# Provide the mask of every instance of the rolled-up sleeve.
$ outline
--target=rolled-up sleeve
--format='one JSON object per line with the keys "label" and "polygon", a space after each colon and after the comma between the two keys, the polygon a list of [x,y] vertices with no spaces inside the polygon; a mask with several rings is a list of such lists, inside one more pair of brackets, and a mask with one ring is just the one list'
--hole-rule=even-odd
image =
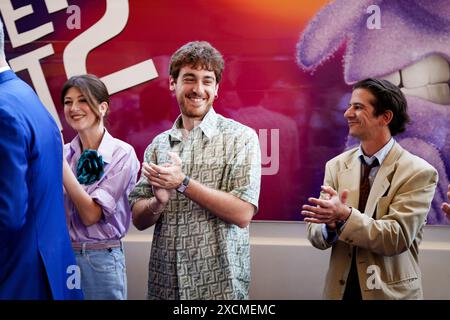
{"label": "rolled-up sleeve", "polygon": [[[153,197],[153,193],[152,188],[145,176],[141,175],[140,179],[134,188],[131,192],[128,198],[129,203],[131,209],[136,202],[140,199],[150,198]],[[144,162],[148,163],[151,162],[156,163],[156,159],[155,146],[152,142],[146,149],[144,153]]]}
{"label": "rolled-up sleeve", "polygon": [[139,170],[139,162],[133,149],[132,151],[124,155],[120,160],[115,163],[111,164],[113,166],[106,172],[106,176],[90,194],[93,200],[102,207],[103,213],[106,219],[115,213],[118,202],[124,197],[127,198],[136,183],[137,177]]}

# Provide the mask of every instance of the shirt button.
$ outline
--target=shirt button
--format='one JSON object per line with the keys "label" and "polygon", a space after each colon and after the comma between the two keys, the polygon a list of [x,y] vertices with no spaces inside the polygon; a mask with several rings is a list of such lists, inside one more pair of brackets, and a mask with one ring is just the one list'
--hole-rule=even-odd
{"label": "shirt button", "polygon": [[344,285],[345,284],[345,280],[341,280],[343,279],[339,280],[340,285]]}

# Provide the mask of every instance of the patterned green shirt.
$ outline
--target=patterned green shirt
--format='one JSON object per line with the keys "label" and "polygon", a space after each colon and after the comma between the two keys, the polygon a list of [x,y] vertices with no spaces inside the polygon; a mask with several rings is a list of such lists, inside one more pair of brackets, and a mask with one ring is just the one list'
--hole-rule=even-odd
{"label": "patterned green shirt", "polygon": [[[242,228],[225,222],[180,193],[174,193],[165,210],[155,225],[149,268],[148,299],[248,299],[248,294],[250,279],[250,261],[249,228]],[[181,115],[176,121],[171,129],[157,136],[147,148],[144,155],[144,161],[159,164],[171,162],[167,151],[176,152],[181,158],[183,172],[200,183],[214,189],[227,192],[258,207],[261,173],[261,159],[258,137],[254,130],[235,121],[219,115],[211,108],[200,124],[183,136]],[[133,205],[138,199],[153,197],[152,189],[145,177],[141,176],[140,180],[130,195],[130,204]]]}

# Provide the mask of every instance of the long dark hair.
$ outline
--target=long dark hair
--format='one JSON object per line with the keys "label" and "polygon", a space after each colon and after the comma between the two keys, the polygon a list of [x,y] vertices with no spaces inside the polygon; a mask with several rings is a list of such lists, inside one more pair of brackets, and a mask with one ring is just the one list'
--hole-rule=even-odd
{"label": "long dark hair", "polygon": [[73,76],[67,80],[62,89],[61,96],[61,102],[64,106],[64,99],[66,95],[68,90],[73,87],[78,88],[85,98],[90,108],[94,113],[97,117],[98,120],[100,120],[101,116],[98,105],[103,102],[107,102],[108,108],[104,116],[104,121],[109,113],[109,107],[110,99],[108,91],[105,85],[97,76],[90,74],[85,75],[81,75]]}

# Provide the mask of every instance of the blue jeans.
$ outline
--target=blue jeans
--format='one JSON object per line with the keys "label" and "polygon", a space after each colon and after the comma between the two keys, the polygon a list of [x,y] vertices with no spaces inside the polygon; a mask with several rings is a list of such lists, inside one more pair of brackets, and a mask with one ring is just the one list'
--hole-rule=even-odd
{"label": "blue jeans", "polygon": [[75,250],[75,254],[76,260],[81,272],[81,288],[86,300],[127,300],[127,283],[125,261],[125,257],[122,248],[111,248],[109,249],[97,249]]}

